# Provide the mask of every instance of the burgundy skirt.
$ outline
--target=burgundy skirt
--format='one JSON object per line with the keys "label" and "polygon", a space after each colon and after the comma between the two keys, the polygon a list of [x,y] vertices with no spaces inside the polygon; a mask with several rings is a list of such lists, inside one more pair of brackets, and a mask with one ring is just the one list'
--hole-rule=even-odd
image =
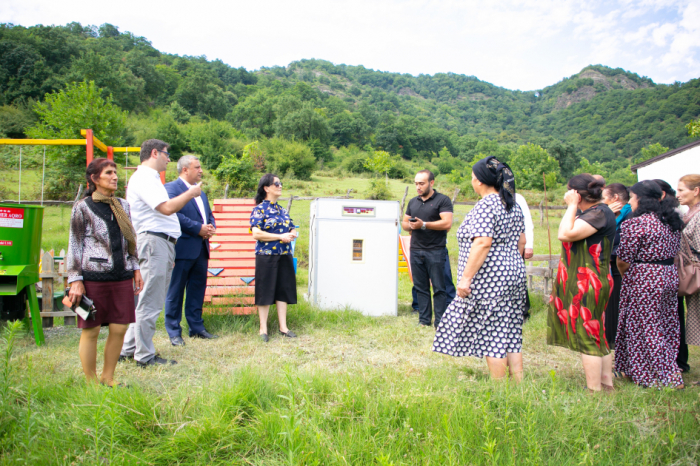
{"label": "burgundy skirt", "polygon": [[84,281],[84,285],[87,297],[92,300],[96,309],[95,320],[90,320],[86,321],[78,316],[78,328],[93,328],[101,326],[106,326],[110,324],[122,324],[127,325],[135,322],[135,304],[133,284],[133,279],[115,282],[113,281],[106,282],[92,281]]}

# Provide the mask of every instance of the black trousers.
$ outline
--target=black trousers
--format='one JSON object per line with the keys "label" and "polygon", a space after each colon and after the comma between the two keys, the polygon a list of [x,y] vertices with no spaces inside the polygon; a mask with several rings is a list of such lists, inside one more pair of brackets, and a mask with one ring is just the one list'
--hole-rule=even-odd
{"label": "black trousers", "polygon": [[678,311],[680,327],[680,344],[677,359],[677,364],[681,370],[681,371],[686,372],[690,370],[690,366],[688,364],[688,347],[686,341],[685,311],[684,301],[684,297],[678,296]]}

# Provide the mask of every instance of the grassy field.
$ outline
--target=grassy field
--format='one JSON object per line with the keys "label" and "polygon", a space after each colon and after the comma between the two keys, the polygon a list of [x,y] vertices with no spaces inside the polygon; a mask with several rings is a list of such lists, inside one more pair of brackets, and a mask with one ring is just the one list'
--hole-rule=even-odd
{"label": "grassy field", "polygon": [[[60,326],[46,330],[47,346],[38,349],[22,331],[3,345],[0,352],[0,464],[106,464],[375,465],[551,464],[556,465],[696,465],[700,454],[700,390],[646,390],[622,381],[614,394],[587,395],[579,355],[546,345],[546,308],[539,295],[533,298],[534,317],[524,326],[524,382],[518,385],[490,381],[484,361],[472,358],[451,358],[431,352],[433,330],[416,325],[417,319],[410,309],[410,280],[401,275],[399,286],[399,317],[369,318],[355,312],[323,312],[302,302],[290,309],[289,326],[301,336],[291,341],[272,334],[268,345],[257,340],[257,316],[204,316],[207,329],[222,336],[215,341],[188,340],[186,347],[171,347],[160,319],[154,343],[162,356],[180,361],[177,366],[143,370],[131,362],[119,364],[116,376],[130,388],[109,389],[85,384],[77,353],[80,330]],[[297,250],[301,261],[298,277],[299,295],[307,290],[309,201],[293,201],[292,216],[301,229]],[[50,207],[45,210],[44,248],[60,249],[66,245],[69,208]],[[301,195],[335,195],[333,190],[366,189],[367,180],[352,178],[333,180],[318,176],[310,185],[292,183]],[[538,213],[533,211],[536,228],[536,253],[548,252],[546,227],[540,227]],[[689,381],[700,379],[700,351],[691,346]],[[559,210],[550,217],[554,253],[559,253],[556,231],[561,214]],[[456,272],[456,224],[448,235],[451,258]],[[406,185],[395,181],[391,190],[400,200]],[[457,206],[456,215],[460,222],[470,206]],[[270,329],[277,328],[276,318],[271,316]],[[103,333],[98,344],[101,351],[106,337]]]}

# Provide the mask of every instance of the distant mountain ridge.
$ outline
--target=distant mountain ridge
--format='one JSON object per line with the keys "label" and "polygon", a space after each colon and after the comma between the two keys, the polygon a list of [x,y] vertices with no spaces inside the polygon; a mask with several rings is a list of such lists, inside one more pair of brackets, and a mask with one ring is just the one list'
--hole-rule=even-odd
{"label": "distant mountain ridge", "polygon": [[161,53],[146,40],[107,24],[97,27],[71,23],[65,26],[37,26],[26,28],[5,23],[0,25],[0,105],[0,133],[20,137],[33,118],[25,109],[47,93],[61,90],[66,82],[92,80],[120,106],[138,116],[160,108],[182,125],[190,118],[227,121],[250,137],[280,137],[301,139],[316,145],[318,154],[330,146],[378,147],[408,159],[433,157],[446,146],[450,154],[468,162],[488,145],[515,146],[529,142],[558,141],[589,161],[611,164],[611,169],[626,166],[646,146],[655,142],[674,149],[691,141],[684,126],[700,114],[700,80],[664,85],[627,71],[599,65],[588,66],[575,75],[542,89],[527,91],[508,90],[470,76],[452,73],[413,76],[312,59],[297,60],[284,67],[268,67],[253,72],[229,66],[219,60]]}

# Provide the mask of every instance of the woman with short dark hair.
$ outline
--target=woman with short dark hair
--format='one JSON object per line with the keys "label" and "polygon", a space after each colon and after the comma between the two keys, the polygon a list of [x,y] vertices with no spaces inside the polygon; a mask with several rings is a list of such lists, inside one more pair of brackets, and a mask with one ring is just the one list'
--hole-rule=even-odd
{"label": "woman with short dark hair", "polygon": [[673,260],[680,250],[680,233],[682,221],[671,205],[662,203],[662,189],[655,181],[647,180],[635,184],[630,189],[630,202],[634,217],[624,222],[621,228],[621,240],[617,252],[617,266],[623,276],[620,301],[620,313],[616,346],[615,369],[640,386],[660,388],[664,386],[683,388],[684,384],[676,360],[680,339],[680,330],[677,310],[678,274]]}
{"label": "woman with short dark hair", "polygon": [[602,202],[604,181],[589,174],[579,174],[570,179],[568,183],[569,190],[563,197],[568,207],[560,223],[558,237],[562,244],[562,251],[557,274],[550,299],[547,339],[548,344],[565,347],[580,353],[586,378],[587,386],[590,391],[613,390],[612,371],[612,358],[605,332],[605,310],[613,284],[613,279],[609,272],[610,257],[615,234],[615,216],[608,206]]}
{"label": "woman with short dark hair", "polygon": [[88,166],[86,172],[87,189],[84,197],[74,205],[71,217],[68,251],[66,261],[70,285],[69,298],[74,305],[79,303],[84,294],[93,301],[96,312],[93,319],[85,320],[78,315],[78,327],[82,329],[79,347],[79,353],[84,372],[88,381],[97,380],[96,369],[97,340],[102,326],[109,326],[109,333],[105,346],[103,370],[99,382],[109,386],[118,385],[113,378],[126,331],[131,323],[135,322],[135,304],[133,296],[139,294],[143,287],[139,266],[135,232],[131,223],[129,204],[123,199],[114,197],[118,178],[114,162],[104,158],[96,158]]}
{"label": "woman with short dark hair", "polygon": [[297,236],[294,224],[287,211],[277,203],[282,191],[282,183],[276,175],[268,173],[261,178],[255,199],[256,205],[251,214],[250,221],[252,235],[257,241],[255,251],[256,256],[255,275],[255,303],[258,309],[260,324],[260,338],[265,342],[269,342],[267,323],[270,305],[276,304],[278,315],[280,335],[294,339],[297,335],[288,329],[286,319],[288,304],[297,304],[297,294],[291,243]]}

